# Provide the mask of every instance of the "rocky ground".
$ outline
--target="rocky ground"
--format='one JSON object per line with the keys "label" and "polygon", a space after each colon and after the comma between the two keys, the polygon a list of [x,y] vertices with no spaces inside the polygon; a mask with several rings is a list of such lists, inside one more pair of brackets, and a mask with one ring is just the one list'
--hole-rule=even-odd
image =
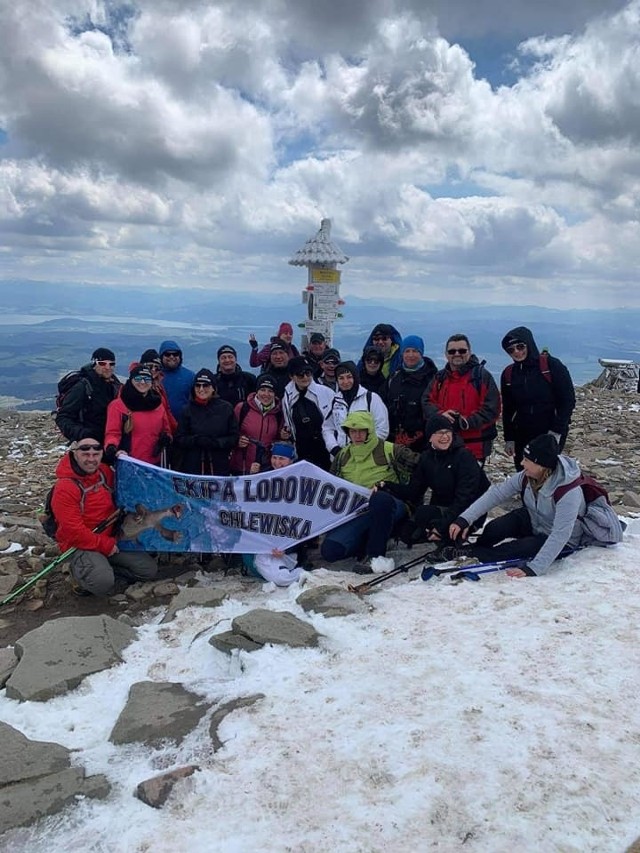
{"label": "rocky ground", "polygon": [[[58,555],[58,548],[44,533],[36,519],[37,513],[52,482],[54,468],[65,447],[50,415],[42,413],[19,413],[3,410],[0,416],[0,599],[30,578]],[[622,515],[640,512],[640,398],[635,394],[615,392],[585,386],[577,391],[578,403],[566,452],[578,458],[583,470],[607,485],[612,502]],[[25,595],[0,608],[0,645],[12,644],[20,636],[50,619],[62,616],[108,614],[134,623],[142,620],[144,611],[153,605],[167,603],[178,590],[175,581],[193,583],[197,571],[202,568],[191,556],[165,555],[161,561],[161,577],[153,583],[138,584],[107,600],[73,596],[63,567],[55,570],[40,581]],[[237,574],[224,574],[224,563],[217,557],[206,569],[217,573],[230,593],[241,594],[243,585],[250,583]],[[513,472],[511,462],[501,451],[502,445],[499,441],[488,468],[491,478],[495,480]]]}

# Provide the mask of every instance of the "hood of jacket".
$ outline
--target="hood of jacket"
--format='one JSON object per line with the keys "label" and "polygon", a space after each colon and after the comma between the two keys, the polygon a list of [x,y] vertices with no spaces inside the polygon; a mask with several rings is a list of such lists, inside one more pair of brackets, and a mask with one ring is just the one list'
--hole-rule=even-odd
{"label": "hood of jacket", "polygon": [[578,463],[573,458],[560,454],[558,458],[558,463],[555,469],[549,478],[545,482],[540,491],[546,495],[552,495],[555,490],[561,486],[573,482],[581,473]]}
{"label": "hood of jacket", "polygon": [[[165,352],[170,351],[178,351],[180,355],[176,369],[182,365],[183,358],[182,355],[182,350],[180,346],[176,341],[170,340],[165,340],[160,344],[159,351],[159,355],[162,357]],[[163,363],[163,370],[166,371],[167,369]]]}
{"label": "hood of jacket", "polygon": [[374,443],[377,442],[377,436],[375,428],[375,422],[373,416],[369,411],[355,411],[348,414],[342,424],[342,429],[348,434],[349,429],[367,430],[369,433],[367,443],[373,438]]}
{"label": "hood of jacket", "polygon": [[540,354],[539,349],[532,334],[531,330],[523,326],[521,327],[516,327],[506,333],[502,340],[501,345],[505,352],[510,343],[515,341],[527,344],[527,357],[523,363],[538,363]]}

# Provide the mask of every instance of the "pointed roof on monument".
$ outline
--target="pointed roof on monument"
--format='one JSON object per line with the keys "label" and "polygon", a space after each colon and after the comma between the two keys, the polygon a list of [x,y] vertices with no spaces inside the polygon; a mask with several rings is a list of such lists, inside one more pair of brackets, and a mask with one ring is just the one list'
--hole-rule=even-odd
{"label": "pointed roof on monument", "polygon": [[331,219],[322,219],[320,228],[314,237],[309,239],[299,251],[287,262],[291,265],[300,266],[308,266],[312,264],[345,264],[350,259],[330,239]]}

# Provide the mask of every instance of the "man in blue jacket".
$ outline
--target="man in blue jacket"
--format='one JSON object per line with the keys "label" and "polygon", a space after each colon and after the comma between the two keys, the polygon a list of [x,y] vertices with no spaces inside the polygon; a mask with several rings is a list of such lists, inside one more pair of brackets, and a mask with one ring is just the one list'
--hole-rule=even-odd
{"label": "man in blue jacket", "polygon": [[182,350],[176,342],[171,340],[161,342],[159,353],[162,361],[163,379],[163,386],[166,392],[172,414],[178,420],[184,408],[190,400],[190,394],[194,379],[194,372],[182,366]]}

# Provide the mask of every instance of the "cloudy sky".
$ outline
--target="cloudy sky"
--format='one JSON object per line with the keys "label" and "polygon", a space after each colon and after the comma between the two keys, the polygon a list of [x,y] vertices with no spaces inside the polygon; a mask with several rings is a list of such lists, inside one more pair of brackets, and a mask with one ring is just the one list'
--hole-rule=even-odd
{"label": "cloudy sky", "polygon": [[640,233],[640,0],[291,0],[200,1],[196,0],[0,0],[0,279],[108,282],[246,290],[298,291],[306,273],[285,263],[327,216],[333,220],[333,240],[352,258],[343,271],[343,294],[382,296],[585,307],[639,305]]}

